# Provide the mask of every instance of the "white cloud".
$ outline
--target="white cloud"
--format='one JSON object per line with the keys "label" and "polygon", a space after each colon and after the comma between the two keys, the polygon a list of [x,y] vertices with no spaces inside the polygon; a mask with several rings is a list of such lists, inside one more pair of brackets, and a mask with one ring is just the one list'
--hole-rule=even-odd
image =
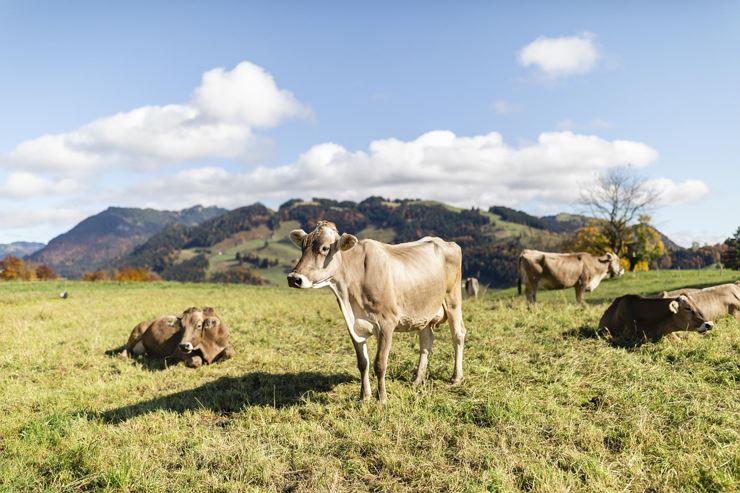
{"label": "white cloud", "polygon": [[12,167],[55,172],[74,173],[87,172],[106,166],[154,167],[162,164],[212,159],[244,160],[252,153],[260,151],[261,140],[253,134],[255,129],[274,127],[286,119],[310,116],[310,110],[296,99],[291,93],[277,87],[272,76],[263,69],[249,62],[242,62],[230,71],[219,68],[204,73],[200,84],[189,103],[160,106],[147,106],[101,118],[70,132],[43,136],[21,143],[0,159]]}
{"label": "white cloud", "polygon": [[648,180],[647,185],[655,190],[660,194],[659,205],[673,205],[681,203],[690,203],[695,202],[703,198],[709,194],[709,188],[703,181],[692,179],[678,183],[666,178],[658,178],[656,179]]}
{"label": "white cloud", "polygon": [[39,208],[17,207],[4,207],[2,216],[0,214],[0,230],[10,230],[17,229],[28,230],[53,224],[75,224],[86,217],[86,213],[77,208],[71,207],[51,207]]}
{"label": "white cloud", "polygon": [[514,113],[519,112],[521,108],[517,105],[507,100],[499,99],[493,103],[493,108],[496,113],[500,115],[506,115]]}
{"label": "white cloud", "polygon": [[[557,211],[575,202],[581,184],[601,171],[629,163],[637,167],[647,166],[657,159],[659,153],[644,143],[621,140],[607,140],[594,136],[562,132],[542,133],[536,143],[515,147],[509,146],[497,132],[469,137],[458,136],[448,131],[432,131],[412,141],[388,139],[371,142],[367,150],[351,151],[331,142],[312,147],[293,163],[275,168],[259,167],[245,174],[231,172],[219,167],[208,167],[189,170],[138,185],[126,193],[155,198],[149,206],[184,206],[196,203],[211,203],[231,207],[259,200],[273,202],[299,197],[321,196],[357,200],[373,195],[392,197],[419,197],[439,200],[462,206],[500,204],[514,206],[537,202],[549,211]],[[665,180],[662,185],[685,186]]]}
{"label": "white cloud", "polygon": [[22,171],[11,172],[6,178],[5,182],[0,188],[0,193],[3,197],[16,198],[21,198],[51,194],[66,194],[73,193],[79,190],[78,183],[71,179],[52,180],[36,174]]}
{"label": "white cloud", "polygon": [[732,234],[726,234],[724,235],[704,230],[698,230],[696,231],[666,231],[666,235],[673,241],[679,245],[686,248],[691,247],[693,243],[697,243],[701,246],[706,245],[712,245],[723,242]]}
{"label": "white cloud", "polygon": [[536,66],[545,75],[551,77],[563,77],[571,75],[584,74],[592,70],[601,56],[595,44],[595,35],[588,33],[584,33],[577,36],[548,38],[549,37],[540,37],[523,47],[518,54],[519,63],[524,67]]}

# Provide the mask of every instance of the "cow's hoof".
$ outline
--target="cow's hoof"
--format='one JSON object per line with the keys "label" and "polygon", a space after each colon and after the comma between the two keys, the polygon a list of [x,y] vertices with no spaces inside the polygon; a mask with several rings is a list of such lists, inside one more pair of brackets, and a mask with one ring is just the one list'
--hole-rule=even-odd
{"label": "cow's hoof", "polygon": [[453,378],[451,381],[451,385],[453,386],[457,386],[461,384],[463,380],[463,378],[462,377],[456,378],[458,377],[453,377]]}

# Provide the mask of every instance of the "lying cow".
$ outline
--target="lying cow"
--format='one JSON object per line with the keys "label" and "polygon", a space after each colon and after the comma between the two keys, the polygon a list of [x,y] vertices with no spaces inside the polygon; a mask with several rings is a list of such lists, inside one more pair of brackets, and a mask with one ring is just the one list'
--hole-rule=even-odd
{"label": "lying cow", "polygon": [[472,277],[468,277],[465,281],[465,291],[468,297],[476,299],[478,298],[479,290],[479,283],[477,278]]}
{"label": "lying cow", "polygon": [[170,358],[182,361],[188,366],[193,368],[234,357],[235,352],[229,341],[229,334],[228,330],[212,308],[206,307],[201,310],[191,306],[180,316],[164,316],[154,320],[143,321],[134,328],[122,353],[123,356],[134,356],[145,355],[157,358]]}
{"label": "lying cow", "polygon": [[311,234],[299,229],[290,232],[290,238],[302,251],[301,258],[288,277],[288,286],[303,289],[329,287],[335,295],[353,343],[361,376],[361,399],[367,399],[371,396],[366,338],[375,334],[378,338],[378,346],[374,364],[374,369],[378,379],[378,399],[386,402],[385,374],[394,331],[415,331],[419,333],[420,355],[414,385],[420,384],[425,378],[435,330],[441,323],[448,321],[452,334],[455,358],[452,382],[457,385],[463,378],[463,347],[466,332],[462,315],[461,265],[462,259],[461,249],[457,244],[432,237],[426,237],[414,242],[391,245],[372,240],[359,240],[351,234],[339,234],[334,223],[321,220]]}
{"label": "lying cow", "polygon": [[701,289],[687,288],[673,291],[663,292],[659,295],[662,298],[673,297],[681,295],[686,295],[700,307],[705,316],[712,320],[716,320],[725,316],[731,315],[740,320],[740,285],[737,283],[730,283]]}
{"label": "lying cow", "polygon": [[613,277],[624,275],[624,270],[620,264],[619,257],[610,252],[598,257],[588,253],[552,253],[533,250],[525,250],[519,255],[518,266],[518,293],[522,292],[521,285],[524,281],[528,303],[535,303],[538,288],[555,289],[575,288],[577,302],[582,305],[584,293],[593,291],[597,288],[603,278],[607,276]]}
{"label": "lying cow", "polygon": [[605,329],[615,338],[627,340],[638,340],[644,338],[655,340],[677,331],[696,331],[700,333],[704,333],[713,327],[713,322],[708,319],[699,307],[689,297],[682,295],[672,298],[657,298],[643,297],[638,295],[628,294],[615,299],[605,312],[599,323],[599,329]]}

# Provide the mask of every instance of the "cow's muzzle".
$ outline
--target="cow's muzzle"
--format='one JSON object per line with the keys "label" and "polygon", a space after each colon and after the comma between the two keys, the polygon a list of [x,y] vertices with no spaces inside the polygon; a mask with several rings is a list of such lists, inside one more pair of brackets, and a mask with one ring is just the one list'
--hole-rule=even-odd
{"label": "cow's muzzle", "polygon": [[703,323],[697,330],[698,333],[703,334],[712,329],[714,325],[714,323],[710,321],[706,321],[708,322]]}
{"label": "cow's muzzle", "polygon": [[181,351],[185,353],[189,353],[192,352],[193,348],[192,344],[188,342],[189,343],[182,343],[178,346]]}
{"label": "cow's muzzle", "polygon": [[303,288],[310,287],[310,283],[308,279],[303,275],[292,272],[287,277],[289,287],[296,288]]}

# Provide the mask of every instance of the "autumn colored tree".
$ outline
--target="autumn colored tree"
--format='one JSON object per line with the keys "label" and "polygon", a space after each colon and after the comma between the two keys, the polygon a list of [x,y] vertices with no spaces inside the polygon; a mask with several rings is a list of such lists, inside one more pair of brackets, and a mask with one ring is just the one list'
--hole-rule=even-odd
{"label": "autumn colored tree", "polygon": [[665,255],[665,247],[657,230],[650,225],[651,217],[646,214],[640,215],[638,224],[631,227],[631,233],[626,244],[626,256],[629,263],[629,271],[648,270],[649,263],[657,260]]}
{"label": "autumn colored tree", "polygon": [[113,272],[113,280],[129,282],[129,281],[140,282],[156,281],[162,279],[156,274],[143,267],[137,267],[139,268],[125,266],[119,270]]}
{"label": "autumn colored tree", "polygon": [[37,279],[42,280],[53,280],[58,278],[58,276],[54,270],[50,267],[44,264],[41,264],[36,267],[35,271]]}
{"label": "autumn colored tree", "polygon": [[596,255],[601,255],[610,250],[609,239],[604,235],[602,221],[596,220],[592,220],[585,226],[577,230],[575,234],[564,242],[562,246],[563,251],[570,252],[587,252]]}
{"label": "autumn colored tree", "polygon": [[108,281],[110,278],[107,272],[103,270],[97,270],[99,271],[92,272],[88,271],[84,273],[81,278],[84,281],[94,282],[97,281]]}
{"label": "autumn colored tree", "polygon": [[9,255],[4,258],[0,263],[0,279],[5,280],[36,280],[36,274],[35,269],[30,268],[23,260],[15,256]]}

